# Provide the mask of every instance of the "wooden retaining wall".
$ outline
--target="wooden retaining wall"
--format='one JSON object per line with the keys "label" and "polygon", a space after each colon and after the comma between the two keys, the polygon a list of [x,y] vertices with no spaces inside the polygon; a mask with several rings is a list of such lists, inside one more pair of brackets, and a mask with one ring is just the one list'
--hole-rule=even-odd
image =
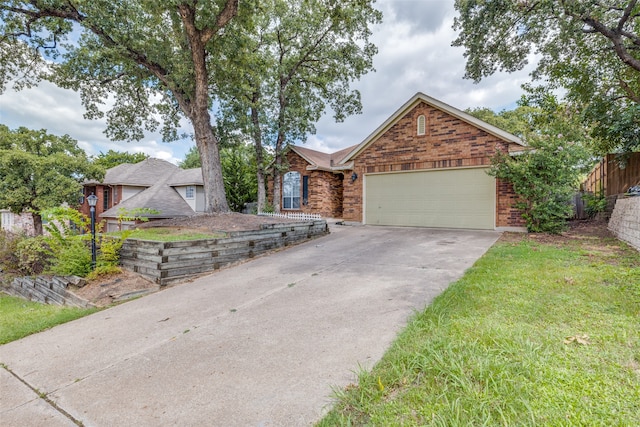
{"label": "wooden retaining wall", "polygon": [[70,284],[77,284],[77,281],[82,279],[72,277],[46,276],[37,276],[35,277],[18,277],[13,280],[10,285],[5,291],[9,294],[21,297],[31,301],[35,301],[47,304],[87,308],[95,306],[93,304],[79,297],[71,292],[67,289]]}
{"label": "wooden retaining wall", "polygon": [[139,274],[161,285],[166,285],[184,280],[196,275],[208,272],[233,263],[254,257],[269,251],[305,241],[328,233],[328,226],[324,219],[304,222],[265,225],[261,230],[232,232],[225,238],[171,242],[161,242],[133,239],[129,238],[124,243],[120,252],[120,262],[123,267]]}

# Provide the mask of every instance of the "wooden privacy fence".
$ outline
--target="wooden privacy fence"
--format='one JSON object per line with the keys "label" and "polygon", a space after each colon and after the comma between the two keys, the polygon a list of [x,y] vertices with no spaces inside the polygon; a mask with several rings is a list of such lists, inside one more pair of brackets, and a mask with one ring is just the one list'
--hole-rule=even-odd
{"label": "wooden privacy fence", "polygon": [[612,196],[622,194],[627,191],[629,187],[640,184],[640,152],[633,153],[622,168],[614,154],[609,154],[593,168],[589,175],[583,184],[584,191],[590,192],[595,195],[606,196]]}
{"label": "wooden privacy fence", "polygon": [[122,266],[146,277],[158,284],[165,285],[181,281],[200,274],[205,273],[236,262],[251,258],[269,251],[305,241],[328,233],[327,223],[323,219],[306,222],[264,225],[261,230],[232,232],[225,238],[170,242],[149,241],[129,238],[124,243],[120,252],[120,261]]}

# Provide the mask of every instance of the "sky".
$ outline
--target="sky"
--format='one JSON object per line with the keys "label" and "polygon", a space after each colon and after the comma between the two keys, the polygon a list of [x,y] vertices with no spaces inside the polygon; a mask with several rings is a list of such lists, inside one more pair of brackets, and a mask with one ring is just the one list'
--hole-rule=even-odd
{"label": "sky", "polygon": [[[324,152],[332,152],[361,142],[418,91],[460,109],[486,107],[498,112],[505,109],[512,109],[522,94],[521,85],[529,80],[530,66],[519,72],[510,74],[498,73],[477,84],[463,78],[465,64],[464,49],[450,46],[457,33],[451,28],[456,14],[452,0],[378,0],[374,6],[383,12],[383,23],[372,27],[372,40],[378,48],[378,53],[374,58],[374,70],[352,84],[352,88],[361,91],[362,114],[351,116],[341,123],[335,123],[329,110],[317,124],[315,135],[309,135],[304,146]],[[46,129],[50,134],[60,135],[69,134],[91,156],[108,150],[138,152],[176,163],[182,160],[194,142],[189,139],[164,144],[159,134],[149,134],[140,142],[110,141],[104,134],[105,120],[87,120],[83,118],[84,111],[77,93],[43,82],[37,87],[16,92],[9,89],[0,96],[0,122],[12,129],[22,126],[33,129]],[[183,131],[191,132],[186,120]]]}

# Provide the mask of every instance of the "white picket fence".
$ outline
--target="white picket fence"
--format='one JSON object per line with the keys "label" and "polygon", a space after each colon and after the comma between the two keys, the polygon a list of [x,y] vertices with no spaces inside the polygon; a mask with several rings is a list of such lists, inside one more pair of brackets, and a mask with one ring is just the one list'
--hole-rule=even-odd
{"label": "white picket fence", "polygon": [[322,220],[321,215],[317,214],[301,213],[293,213],[295,212],[287,213],[278,213],[258,212],[258,215],[263,216],[275,217],[282,218],[294,219],[306,221],[313,220]]}

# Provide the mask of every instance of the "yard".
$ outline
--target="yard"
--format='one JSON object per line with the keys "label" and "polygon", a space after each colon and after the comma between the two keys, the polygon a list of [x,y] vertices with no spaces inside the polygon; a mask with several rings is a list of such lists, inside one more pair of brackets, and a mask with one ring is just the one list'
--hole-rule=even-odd
{"label": "yard", "polygon": [[457,426],[486,425],[640,425],[640,257],[638,252],[610,237],[603,225],[591,226],[580,224],[562,236],[538,235],[523,236],[507,234],[456,283],[452,285],[427,308],[414,316],[381,361],[369,372],[358,372],[359,382],[336,392],[337,402],[334,409],[320,422],[320,426],[351,425]]}
{"label": "yard", "polygon": [[[322,426],[356,425],[640,425],[640,257],[637,251],[611,237],[603,224],[577,223],[569,232],[559,236],[507,234],[470,269],[461,280],[453,284],[427,308],[414,316],[384,357],[370,372],[359,372],[359,382],[337,391],[335,408],[318,424]],[[91,312],[68,313],[64,308],[36,305],[0,295],[0,344]],[[51,311],[60,313],[60,317],[51,317]]]}

